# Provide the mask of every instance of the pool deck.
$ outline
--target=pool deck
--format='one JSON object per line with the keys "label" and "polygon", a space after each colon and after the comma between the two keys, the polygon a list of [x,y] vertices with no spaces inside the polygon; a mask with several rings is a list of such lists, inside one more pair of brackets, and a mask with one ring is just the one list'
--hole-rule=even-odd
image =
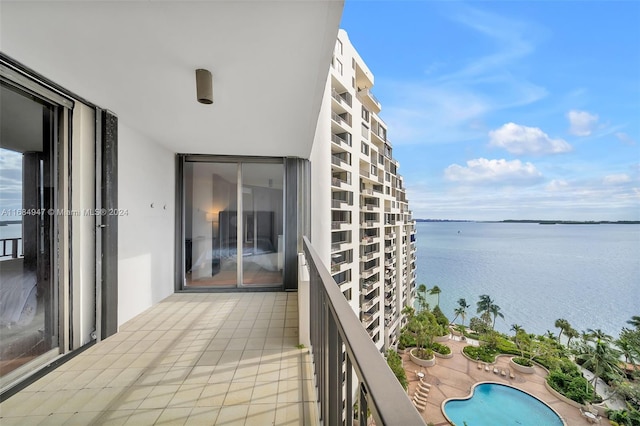
{"label": "pool deck", "polygon": [[[477,383],[489,381],[506,384],[532,394],[552,407],[564,420],[568,426],[590,424],[581,414],[578,408],[572,406],[560,400],[549,392],[545,386],[546,371],[536,365],[534,374],[526,374],[515,372],[511,367],[511,372],[515,375],[514,379],[493,373],[494,366],[501,370],[509,368],[509,357],[498,357],[497,362],[487,371],[483,368],[479,369],[477,362],[469,360],[462,354],[462,350],[468,343],[451,339],[446,344],[452,349],[453,357],[448,359],[437,358],[435,367],[421,367],[411,361],[408,353],[402,355],[409,385],[408,394],[412,398],[420,381],[415,372],[423,372],[425,376],[424,381],[431,385],[426,408],[421,414],[426,422],[431,422],[437,426],[450,424],[446,419],[441,409],[442,402],[449,398],[461,398],[466,397],[470,394],[472,386]],[[606,418],[601,418],[599,425],[611,425]]]}

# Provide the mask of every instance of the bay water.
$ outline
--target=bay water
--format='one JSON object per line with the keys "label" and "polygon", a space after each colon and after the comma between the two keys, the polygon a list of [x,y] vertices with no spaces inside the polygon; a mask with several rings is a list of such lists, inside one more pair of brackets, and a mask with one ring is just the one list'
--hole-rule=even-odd
{"label": "bay water", "polygon": [[[640,315],[640,225],[607,224],[593,225],[544,225],[524,223],[436,222],[418,222],[417,227],[417,285],[424,284],[429,288],[437,285],[442,291],[439,297],[440,308],[452,321],[458,298],[464,298],[471,307],[467,309],[466,326],[472,316],[478,316],[476,304],[481,294],[488,294],[501,309],[505,319],[497,317],[496,330],[510,334],[511,324],[519,324],[529,333],[544,334],[548,329],[557,335],[559,330],[554,327],[555,319],[564,318],[579,332],[588,329],[600,329],[617,339],[622,327],[631,327],[625,322],[635,315]],[[437,296],[429,295],[428,300],[431,308],[437,303]]]}

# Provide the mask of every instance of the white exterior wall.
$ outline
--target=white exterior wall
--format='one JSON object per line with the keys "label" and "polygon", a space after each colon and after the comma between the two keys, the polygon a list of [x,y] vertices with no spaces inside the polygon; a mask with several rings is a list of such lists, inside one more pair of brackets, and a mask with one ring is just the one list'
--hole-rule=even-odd
{"label": "white exterior wall", "polygon": [[119,326],[174,292],[174,278],[175,180],[175,154],[119,121],[118,146],[118,208],[128,211],[127,215],[119,217],[118,230],[118,320]]}
{"label": "white exterior wall", "polygon": [[330,156],[331,150],[327,138],[330,133],[330,122],[331,100],[330,94],[331,86],[331,81],[328,77],[325,87],[325,93],[323,97],[310,157],[311,175],[311,240],[315,249],[328,267],[330,265],[331,227],[330,202],[331,194],[330,183],[331,169]]}
{"label": "white exterior wall", "polygon": [[[407,273],[409,266],[409,235],[404,226],[413,227],[401,178],[397,173],[397,163],[391,155],[391,144],[387,137],[387,126],[378,115],[381,107],[370,91],[374,83],[374,77],[349,40],[347,33],[340,29],[330,72],[331,89],[325,96],[331,98],[332,116],[330,137],[344,131],[351,133],[351,147],[347,146],[342,142],[330,141],[332,160],[347,153],[352,156],[350,166],[341,160],[332,165],[332,173],[340,174],[344,170],[351,172],[351,184],[332,182],[332,197],[344,191],[352,191],[354,198],[353,205],[330,206],[332,212],[348,211],[351,215],[350,223],[336,224],[337,228],[332,228],[332,232],[351,230],[352,242],[331,250],[333,255],[340,255],[350,249],[353,253],[353,260],[347,265],[336,262],[332,275],[336,276],[344,270],[351,269],[351,280],[341,285],[340,289],[347,294],[351,291],[351,306],[362,321],[379,349],[384,350],[396,344],[402,322],[400,312],[405,304],[412,304],[411,290],[414,282]],[[334,114],[348,114],[352,117],[350,126],[339,119]],[[372,241],[365,241],[362,234],[366,232],[378,232]],[[377,244],[378,248],[362,260],[363,250],[370,250]],[[376,258],[379,265],[362,272],[365,261],[368,268]],[[363,106],[369,113],[368,119],[363,116]],[[351,105],[344,99],[347,94],[351,97]],[[367,144],[368,152],[363,152],[362,143]],[[372,284],[371,279],[376,275],[380,278]],[[384,161],[380,162],[379,155],[384,155]]]}

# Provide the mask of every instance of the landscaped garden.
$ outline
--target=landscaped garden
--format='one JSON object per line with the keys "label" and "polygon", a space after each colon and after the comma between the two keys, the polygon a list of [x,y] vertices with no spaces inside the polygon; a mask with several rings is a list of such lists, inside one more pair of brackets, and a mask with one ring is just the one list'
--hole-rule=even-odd
{"label": "landscaped garden", "polygon": [[[640,368],[637,363],[640,358],[640,317],[635,316],[628,322],[630,327],[624,327],[617,340],[597,329],[579,333],[564,319],[556,320],[555,327],[559,329],[558,334],[548,332],[542,336],[528,333],[520,326],[515,324],[511,326],[512,336],[494,330],[496,318],[504,318],[499,306],[487,295],[480,296],[477,306],[478,317],[470,318],[468,329],[464,322],[469,306],[464,299],[459,299],[454,320],[461,317],[462,323],[453,327],[438,306],[431,310],[426,302],[427,288],[419,286],[417,298],[417,309],[406,307],[403,311],[409,320],[400,333],[399,350],[410,349],[412,356],[424,360],[434,359],[434,354],[448,355],[452,350],[446,345],[435,341],[439,336],[448,335],[451,331],[467,339],[476,339],[480,344],[464,346],[463,353],[470,359],[493,364],[499,355],[513,355],[511,361],[519,366],[532,368],[536,365],[544,367],[548,372],[546,379],[548,385],[561,395],[579,404],[605,404],[615,398],[624,402],[624,407],[616,410],[607,409],[606,414],[613,425],[630,426],[640,426]],[[595,385],[599,378],[610,388],[606,395],[597,394]],[[590,379],[585,378],[580,367],[591,372]]]}

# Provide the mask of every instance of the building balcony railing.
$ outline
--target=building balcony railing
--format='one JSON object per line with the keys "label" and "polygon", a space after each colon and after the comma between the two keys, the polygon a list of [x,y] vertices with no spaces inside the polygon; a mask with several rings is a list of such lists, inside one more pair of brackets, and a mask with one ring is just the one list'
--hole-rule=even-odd
{"label": "building balcony railing", "polygon": [[381,104],[369,89],[365,88],[358,91],[356,95],[362,103],[366,105],[370,109],[377,113],[381,111]]}
{"label": "building balcony railing", "polygon": [[343,138],[335,134],[332,134],[331,138],[332,142],[340,146],[344,145],[346,147],[351,147],[351,141]]}
{"label": "building balcony railing", "polygon": [[349,114],[345,114],[345,117],[342,117],[342,116],[332,112],[331,117],[333,121],[346,128],[349,128],[351,125],[351,117]]}
{"label": "building balcony railing", "polygon": [[332,90],[331,96],[334,99],[339,103],[343,103],[350,107],[352,106],[352,100],[351,95],[347,92],[340,94],[335,90]]}
{"label": "building balcony railing", "polygon": [[331,229],[334,230],[341,230],[343,226],[349,223],[348,221],[332,221],[331,225]]}
{"label": "building balcony railing", "polygon": [[362,236],[361,243],[364,244],[370,244],[374,242],[374,236],[364,236],[363,238]]}
{"label": "building balcony railing", "polygon": [[350,165],[351,163],[350,159],[341,158],[341,157],[334,155],[333,156],[332,154],[331,159],[332,164],[344,168],[344,165]]}
{"label": "building balcony railing", "polygon": [[361,272],[361,278],[366,279],[367,279],[375,275],[375,268],[372,268]]}
{"label": "building balcony railing", "polygon": [[344,185],[348,185],[351,183],[347,180],[339,179],[340,178],[333,177],[332,180],[332,186],[340,188]]}
{"label": "building balcony railing", "polygon": [[376,251],[372,251],[372,252],[362,254],[361,257],[360,261],[364,262],[368,261],[372,259],[377,255],[380,254]]}
{"label": "building balcony railing", "polygon": [[350,240],[344,240],[342,241],[332,242],[331,247],[331,252],[343,251],[343,245],[348,244],[352,243],[351,242]]}
{"label": "building balcony railing", "polygon": [[19,242],[23,239],[19,238],[2,238],[0,241],[0,257],[8,257],[14,259],[16,259],[21,256],[19,253]]}
{"label": "building balcony railing", "polygon": [[[333,279],[306,237],[304,237],[304,252],[309,271],[309,279],[310,319],[310,336],[317,387],[317,397],[320,420],[327,425],[343,425],[343,419],[354,419],[353,410],[354,405],[358,407],[361,426],[366,426],[369,412],[377,425],[401,424],[406,425],[425,425],[424,421],[409,399],[352,309],[338,287],[333,284]],[[343,371],[346,377],[343,381]],[[343,359],[343,346],[345,354]]]}

